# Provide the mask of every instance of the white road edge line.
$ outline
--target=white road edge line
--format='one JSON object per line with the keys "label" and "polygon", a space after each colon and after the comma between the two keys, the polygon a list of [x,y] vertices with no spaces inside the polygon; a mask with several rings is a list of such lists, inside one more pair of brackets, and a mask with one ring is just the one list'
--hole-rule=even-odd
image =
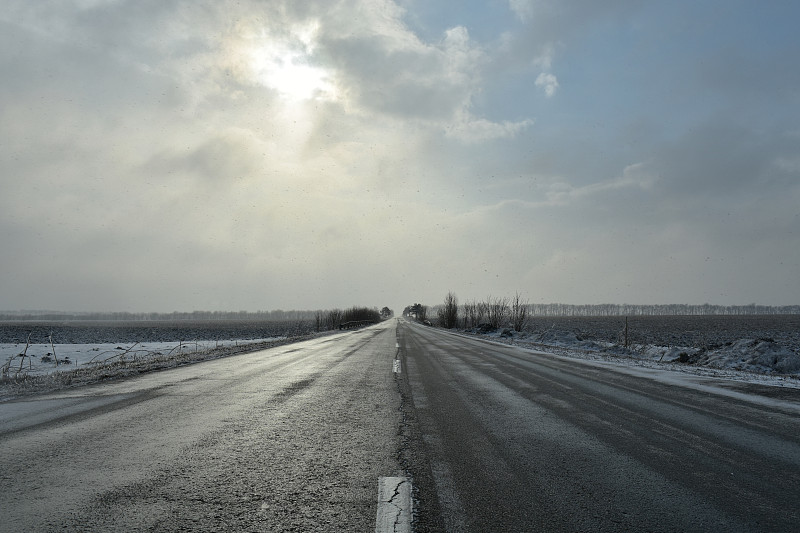
{"label": "white road edge line", "polygon": [[378,502],[375,533],[411,533],[412,512],[411,483],[406,477],[378,477]]}

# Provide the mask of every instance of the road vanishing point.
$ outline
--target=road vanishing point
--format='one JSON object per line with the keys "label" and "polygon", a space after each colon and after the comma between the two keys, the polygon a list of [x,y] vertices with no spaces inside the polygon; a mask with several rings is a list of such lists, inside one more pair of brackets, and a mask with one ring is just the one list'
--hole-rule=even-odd
{"label": "road vanishing point", "polygon": [[567,532],[658,531],[795,532],[800,525],[800,389],[760,386],[716,378],[670,379],[671,372],[559,357],[475,339],[395,318],[363,329],[130,378],[0,402],[0,532],[92,531],[379,532]]}

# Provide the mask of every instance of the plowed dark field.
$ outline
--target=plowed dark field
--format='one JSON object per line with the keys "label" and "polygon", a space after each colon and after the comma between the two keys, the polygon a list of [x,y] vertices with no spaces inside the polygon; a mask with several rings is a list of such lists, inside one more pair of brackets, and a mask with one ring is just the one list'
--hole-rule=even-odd
{"label": "plowed dark field", "polygon": [[157,321],[125,322],[108,321],[88,322],[79,321],[61,322],[0,322],[0,343],[25,343],[30,334],[32,343],[48,342],[51,335],[54,343],[64,344],[119,343],[196,341],[203,340],[245,340],[284,336],[307,334],[313,331],[313,324],[304,322],[227,321]]}
{"label": "plowed dark field", "polygon": [[[628,338],[630,343],[646,344],[662,346],[713,347],[743,339],[771,339],[785,347],[800,347],[800,315],[719,315],[715,316],[654,316],[628,317]],[[526,329],[533,333],[542,333],[549,329],[574,332],[582,339],[595,341],[622,342],[625,326],[625,317],[532,317]]]}

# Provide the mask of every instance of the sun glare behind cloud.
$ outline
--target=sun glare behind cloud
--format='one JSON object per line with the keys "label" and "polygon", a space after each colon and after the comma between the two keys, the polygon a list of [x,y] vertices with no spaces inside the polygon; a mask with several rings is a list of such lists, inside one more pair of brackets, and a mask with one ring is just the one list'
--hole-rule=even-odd
{"label": "sun glare behind cloud", "polygon": [[250,53],[252,71],[258,83],[275,90],[285,99],[297,101],[315,99],[334,99],[335,88],[331,81],[331,72],[312,63],[312,58],[316,28],[315,24],[293,29],[289,39],[271,39],[265,36],[262,42],[253,46]]}
{"label": "sun glare behind cloud", "polygon": [[294,100],[305,100],[315,98],[330,98],[334,89],[328,80],[326,70],[306,64],[303,57],[299,54],[290,52],[275,54],[268,50],[261,50],[254,53],[257,57],[255,61],[255,68],[257,80],[264,85],[276,90],[284,97]]}

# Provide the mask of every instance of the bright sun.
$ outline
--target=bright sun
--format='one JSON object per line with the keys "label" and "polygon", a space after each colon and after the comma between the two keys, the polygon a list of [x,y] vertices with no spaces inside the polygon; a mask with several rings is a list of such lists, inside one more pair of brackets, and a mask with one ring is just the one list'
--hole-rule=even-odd
{"label": "bright sun", "polygon": [[266,58],[257,73],[257,77],[261,83],[276,90],[283,96],[291,99],[304,100],[309,99],[329,93],[332,88],[327,80],[326,72],[320,68],[304,64],[301,57],[292,54],[288,54],[281,57]]}
{"label": "bright sun", "polygon": [[289,100],[299,101],[313,99],[334,99],[335,92],[330,73],[325,69],[310,63],[314,47],[315,26],[296,29],[292,32],[292,38],[284,41],[269,40],[251,50],[251,65],[257,82],[276,91],[283,97]]}

